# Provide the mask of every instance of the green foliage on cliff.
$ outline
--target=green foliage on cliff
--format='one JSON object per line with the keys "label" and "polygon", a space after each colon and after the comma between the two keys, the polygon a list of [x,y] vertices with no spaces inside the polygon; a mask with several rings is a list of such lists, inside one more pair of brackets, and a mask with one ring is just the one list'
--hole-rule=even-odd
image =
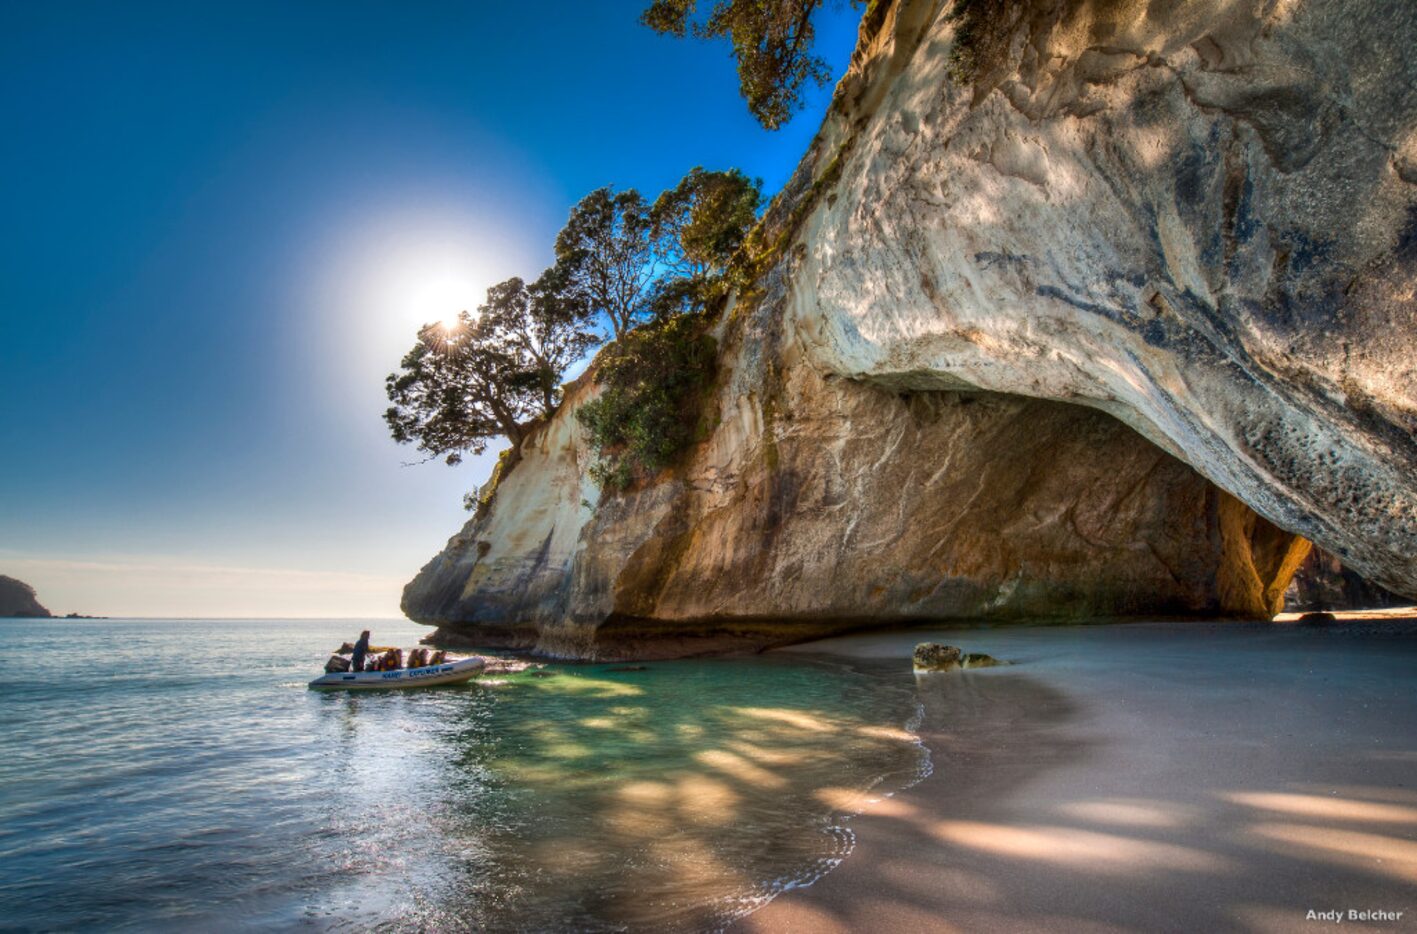
{"label": "green foliage on cliff", "polygon": [[731,283],[727,271],[757,219],[761,197],[759,183],[736,170],[714,172],[695,167],[673,188],[661,194],[647,212],[651,244],[650,253],[656,277],[648,291],[649,322],[625,331],[599,355],[594,373],[602,395],[579,409],[576,415],[586,427],[598,456],[590,475],[605,490],[623,490],[638,479],[671,465],[699,437],[701,400],[716,371],[716,346],[708,331],[713,311],[722,306]]}
{"label": "green foliage on cliff", "polygon": [[[815,14],[824,6],[824,0],[717,0],[700,16],[698,0],[654,0],[641,14],[641,22],[655,31],[681,38],[691,36],[701,39],[728,39],[737,63],[740,91],[753,115],[768,129],[780,128],[803,106],[802,91],[809,81],[823,87],[831,77],[824,59],[812,53]],[[852,0],[852,6],[860,6],[861,0]]]}
{"label": "green foliage on cliff", "polygon": [[634,329],[601,352],[595,375],[603,390],[598,398],[580,407],[576,414],[587,430],[600,459],[590,468],[593,479],[604,489],[623,490],[638,479],[671,465],[698,437],[702,393],[712,382],[716,364],[716,345],[708,330],[707,314],[680,314]]}
{"label": "green foliage on cliff", "polygon": [[510,447],[499,452],[497,462],[488,480],[480,490],[464,494],[463,503],[465,511],[475,511],[479,517],[489,508],[501,483],[520,459],[520,450],[516,447]]}
{"label": "green foliage on cliff", "polygon": [[824,193],[839,180],[845,156],[854,143],[854,138],[848,138],[836,151],[823,169],[801,195],[787,202],[786,211],[778,211],[779,201],[744,236],[741,247],[734,255],[724,273],[725,282],[739,290],[741,298],[740,307],[746,307],[756,298],[762,277],[772,265],[780,258]]}
{"label": "green foliage on cliff", "polygon": [[387,377],[386,390],[392,406],[384,415],[394,438],[455,465],[467,451],[480,454],[497,435],[510,440],[484,493],[465,495],[464,506],[484,514],[499,484],[519,462],[521,444],[538,420],[548,419],[560,403],[563,373],[605,338],[594,327],[603,326],[615,338],[596,361],[594,376],[603,388],[602,396],[578,412],[600,457],[591,474],[603,488],[623,489],[636,478],[668,466],[699,434],[698,402],[715,369],[715,345],[707,330],[711,313],[722,307],[735,280],[728,273],[758,218],[762,184],[737,170],[709,171],[697,166],[651,203],[634,190],[597,189],[578,202],[555,243],[556,263],[530,285],[515,277],[492,287],[476,316],[462,311],[452,325],[425,325],[398,372]]}

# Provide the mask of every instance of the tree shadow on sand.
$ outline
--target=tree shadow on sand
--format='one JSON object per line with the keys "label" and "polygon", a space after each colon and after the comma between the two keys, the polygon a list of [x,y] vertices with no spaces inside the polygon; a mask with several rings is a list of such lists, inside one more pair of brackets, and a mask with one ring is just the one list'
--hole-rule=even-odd
{"label": "tree shadow on sand", "polygon": [[[921,734],[933,753],[934,774],[893,799],[873,804],[854,821],[859,843],[845,871],[832,874],[807,892],[789,894],[739,922],[735,929],[832,931],[949,930],[987,931],[1291,930],[1305,926],[1307,910],[1385,909],[1405,912],[1397,927],[1417,918],[1417,793],[1401,787],[1286,784],[1280,774],[1268,788],[1199,787],[1184,795],[1090,793],[1086,787],[1048,801],[1027,793],[1032,782],[1062,777],[1102,751],[1108,742],[1086,731],[1084,711],[1067,696],[1019,670],[997,670],[922,677],[919,692],[927,712]],[[1413,750],[1374,750],[1378,758],[1417,759]]]}

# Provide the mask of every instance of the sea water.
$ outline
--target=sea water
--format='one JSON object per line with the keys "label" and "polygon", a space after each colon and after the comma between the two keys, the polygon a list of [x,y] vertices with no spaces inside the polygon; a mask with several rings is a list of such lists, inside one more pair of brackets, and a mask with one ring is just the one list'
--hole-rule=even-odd
{"label": "sea water", "polygon": [[887,793],[920,775],[927,756],[906,726],[918,708],[907,676],[781,656],[591,665],[554,664],[454,687],[367,693],[306,690],[332,648],[372,627],[375,643],[412,646],[424,630],[406,622],[308,621],[0,621],[7,657],[0,685],[0,930],[294,928],[356,930],[712,930],[791,887],[812,882],[850,851],[849,813],[869,794]]}

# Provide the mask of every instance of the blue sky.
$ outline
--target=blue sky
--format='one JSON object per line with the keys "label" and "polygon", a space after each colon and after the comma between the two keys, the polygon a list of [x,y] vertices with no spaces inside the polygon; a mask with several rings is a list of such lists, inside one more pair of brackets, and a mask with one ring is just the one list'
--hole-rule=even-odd
{"label": "blue sky", "polygon": [[[0,9],[0,573],[30,581],[52,611],[161,616],[395,616],[400,586],[465,522],[461,494],[485,480],[491,457],[404,468],[415,454],[386,437],[382,380],[411,343],[417,324],[478,303],[486,286],[512,275],[535,276],[550,260],[550,245],[573,202],[598,185],[635,186],[652,196],[693,166],[742,168],[774,192],[786,179],[818,126],[830,89],[813,95],[808,110],[777,134],[759,129],[742,103],[726,45],[674,41],[636,25],[641,2],[464,3],[6,3]],[[839,76],[853,46],[857,13],[844,4],[823,14],[818,46]]]}

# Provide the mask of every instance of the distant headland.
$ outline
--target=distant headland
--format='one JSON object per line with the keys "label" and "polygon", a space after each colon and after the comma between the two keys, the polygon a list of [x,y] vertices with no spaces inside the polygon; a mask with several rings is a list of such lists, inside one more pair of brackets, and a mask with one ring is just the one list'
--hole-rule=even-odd
{"label": "distant headland", "polygon": [[0,617],[43,618],[50,618],[54,615],[37,601],[35,589],[26,583],[0,574]]}
{"label": "distant headland", "polygon": [[92,619],[107,619],[108,617],[83,614],[72,612],[60,617],[38,602],[35,588],[19,580],[0,574],[0,618],[27,618],[50,619],[62,618],[71,620]]}

